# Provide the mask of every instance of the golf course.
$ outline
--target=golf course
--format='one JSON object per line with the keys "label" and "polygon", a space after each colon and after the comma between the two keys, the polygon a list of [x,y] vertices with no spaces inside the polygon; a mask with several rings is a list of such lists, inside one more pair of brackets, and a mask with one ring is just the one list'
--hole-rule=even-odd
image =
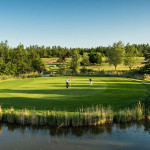
{"label": "golf course", "polygon": [[[0,104],[3,109],[13,107],[16,109],[23,109],[23,108],[39,110],[59,110],[74,111],[80,108],[85,107],[83,108],[99,105],[106,106],[110,105],[114,110],[118,110],[124,108],[131,107],[135,105],[140,101],[141,101],[147,91],[146,87],[141,80],[132,79],[128,78],[116,77],[102,77],[80,76],[72,76],[71,83],[71,87],[69,82],[69,87],[67,90],[65,81],[67,77],[63,76],[64,77],[45,77],[33,78],[13,80],[3,81],[0,82]],[[93,85],[91,87],[89,81],[90,77],[93,81]],[[67,78],[70,79],[70,77]]]}

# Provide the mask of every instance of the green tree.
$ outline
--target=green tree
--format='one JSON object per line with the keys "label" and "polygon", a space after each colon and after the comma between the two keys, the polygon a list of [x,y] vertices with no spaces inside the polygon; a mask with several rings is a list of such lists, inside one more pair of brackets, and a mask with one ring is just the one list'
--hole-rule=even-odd
{"label": "green tree", "polygon": [[124,44],[120,41],[118,42],[113,44],[113,46],[109,48],[107,52],[108,54],[107,55],[109,64],[116,66],[115,67],[115,71],[117,67],[117,66],[123,62],[124,57],[125,53],[125,49]]}
{"label": "green tree", "polygon": [[146,50],[144,54],[145,59],[146,61],[144,66],[140,68],[140,72],[142,73],[146,73],[150,74],[150,46],[147,45]]}
{"label": "green tree", "polygon": [[45,70],[45,66],[40,57],[36,52],[35,54],[33,50],[29,56],[29,58],[31,65],[32,69],[35,73],[35,71],[41,72]]}
{"label": "green tree", "polygon": [[60,75],[65,75],[67,71],[67,64],[65,64],[64,62],[60,64],[59,67],[58,71]]}
{"label": "green tree", "polygon": [[85,67],[85,65],[89,65],[89,58],[88,53],[84,52],[83,55],[82,59],[82,63]]}
{"label": "green tree", "polygon": [[102,54],[99,52],[91,52],[89,56],[89,59],[91,63],[95,63],[100,64],[102,63]]}
{"label": "green tree", "polygon": [[137,60],[135,56],[137,55],[137,50],[134,45],[131,45],[131,47],[128,43],[125,49],[125,55],[124,64],[129,67],[130,71],[132,69],[135,64],[136,64]]}
{"label": "green tree", "polygon": [[0,57],[0,74],[3,74],[5,71],[5,66],[6,66],[2,57]]}
{"label": "green tree", "polygon": [[70,66],[70,70],[71,69],[73,73],[76,73],[80,72],[80,67],[81,57],[78,50],[76,49],[77,50],[73,50],[72,55]]}

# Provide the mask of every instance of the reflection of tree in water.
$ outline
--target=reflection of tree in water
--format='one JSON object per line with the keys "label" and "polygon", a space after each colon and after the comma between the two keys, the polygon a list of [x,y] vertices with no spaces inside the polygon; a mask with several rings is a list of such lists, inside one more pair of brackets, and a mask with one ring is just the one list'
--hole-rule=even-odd
{"label": "reflection of tree in water", "polygon": [[109,124],[107,125],[106,126],[106,132],[110,134],[112,134],[112,131],[113,125]]}
{"label": "reflection of tree in water", "polygon": [[[66,127],[62,128],[50,128],[49,130],[50,136],[59,136],[71,134],[76,136],[79,137],[86,135],[88,133],[95,135],[104,134],[102,133],[106,132],[110,134],[112,134],[113,129],[114,125],[114,124],[106,124],[108,125],[104,124],[106,125],[95,126],[79,127],[74,127],[70,128]],[[146,121],[141,121],[137,122],[129,122],[125,123],[115,124],[116,126],[117,128],[122,129],[127,129],[133,127],[131,126],[135,126],[138,128],[136,129],[141,129],[142,125],[145,127],[145,131],[149,131],[150,133],[150,121],[144,122]]]}
{"label": "reflection of tree in water", "polygon": [[[132,127],[135,126],[138,128],[136,129],[141,129],[142,126],[144,126],[144,130],[149,132],[150,134],[150,121],[141,121],[137,122],[132,122],[116,124],[112,124],[96,126],[76,127],[62,127],[58,128],[54,127],[40,127],[22,126],[11,124],[5,124],[5,125],[9,131],[19,130],[23,136],[24,134],[25,136],[26,130],[29,131],[30,131],[32,136],[36,136],[40,131],[41,133],[45,131],[44,135],[48,130],[50,137],[56,136],[60,137],[64,135],[65,136],[70,135],[68,134],[73,135],[79,137],[89,134],[92,135],[96,135],[103,134],[105,132],[109,134],[112,134],[112,131],[116,128],[121,129],[119,130],[124,130]],[[1,123],[0,125],[0,132],[1,134],[2,130],[3,125]]]}
{"label": "reflection of tree in water", "polygon": [[63,135],[67,135],[69,134],[79,137],[86,135],[88,133],[92,134],[93,135],[98,135],[104,133],[106,131],[109,133],[113,132],[112,131],[112,127],[114,126],[110,125],[108,126],[104,125],[100,125],[102,126],[97,126],[91,127],[87,126],[89,127],[79,127],[65,128],[67,127],[63,128],[58,128],[60,129],[56,128],[50,128],[49,130],[50,136],[57,136],[59,137]]}
{"label": "reflection of tree in water", "polygon": [[126,128],[131,128],[133,126],[133,122],[127,122],[126,124]]}
{"label": "reflection of tree in water", "polygon": [[144,120],[143,126],[145,127],[144,130],[144,131],[149,132],[150,135],[150,120],[146,120],[145,122]]}
{"label": "reflection of tree in water", "polygon": [[87,130],[84,126],[83,128],[79,127],[73,127],[75,128],[71,128],[71,134],[76,136],[79,137],[83,136],[87,131]]}
{"label": "reflection of tree in water", "polygon": [[50,128],[49,131],[50,136],[56,136],[57,134],[57,128],[53,127],[54,128]]}
{"label": "reflection of tree in water", "polygon": [[133,122],[121,123],[116,124],[116,127],[122,130],[128,129],[134,126],[136,126],[137,129],[141,129],[141,128],[144,124],[144,122],[142,121],[135,122],[137,121],[134,122],[133,120]]}
{"label": "reflection of tree in water", "polygon": [[142,121],[138,121],[136,124],[138,129],[142,129],[141,128],[144,124],[144,122]]}
{"label": "reflection of tree in water", "polygon": [[13,131],[17,129],[23,128],[23,125],[21,128],[19,125],[13,124],[5,124],[8,130],[9,131]]}
{"label": "reflection of tree in water", "polygon": [[98,135],[104,133],[106,129],[106,126],[104,125],[101,126],[91,127],[88,129],[90,133],[95,134],[93,135]]}
{"label": "reflection of tree in water", "polygon": [[117,126],[117,127],[123,130],[127,128],[127,123],[120,123],[115,125]]}
{"label": "reflection of tree in water", "polygon": [[0,122],[0,133],[1,135],[2,131],[3,126]]}

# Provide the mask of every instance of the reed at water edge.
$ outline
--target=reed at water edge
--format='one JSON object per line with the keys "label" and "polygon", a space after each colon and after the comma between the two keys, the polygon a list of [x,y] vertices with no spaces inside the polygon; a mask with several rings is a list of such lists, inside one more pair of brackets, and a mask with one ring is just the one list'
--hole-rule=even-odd
{"label": "reed at water edge", "polygon": [[137,121],[141,120],[145,118],[144,108],[141,104],[140,101],[136,106],[131,109],[127,108],[127,109],[120,110],[116,112],[115,113],[109,105],[106,109],[102,106],[98,106],[87,108],[80,108],[76,111],[75,112],[61,111],[41,111],[24,109],[20,110],[16,110],[12,107],[9,109],[2,109],[0,105],[0,121],[6,123],[11,123],[16,124],[25,125],[42,126],[40,125],[49,126],[58,126],[56,127],[65,126],[87,126],[104,124],[109,123],[118,122],[122,122]]}

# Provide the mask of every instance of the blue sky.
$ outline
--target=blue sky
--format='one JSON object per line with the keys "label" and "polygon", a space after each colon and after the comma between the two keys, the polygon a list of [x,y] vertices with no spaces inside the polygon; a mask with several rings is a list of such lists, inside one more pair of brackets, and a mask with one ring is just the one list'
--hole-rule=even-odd
{"label": "blue sky", "polygon": [[124,42],[125,44],[129,42],[132,43],[150,43],[150,0],[0,0],[0,41],[8,40],[8,44],[11,46],[17,46],[20,42],[26,46],[33,45],[33,44],[49,46],[57,45],[69,47],[87,47],[106,46],[111,44],[120,40]]}

